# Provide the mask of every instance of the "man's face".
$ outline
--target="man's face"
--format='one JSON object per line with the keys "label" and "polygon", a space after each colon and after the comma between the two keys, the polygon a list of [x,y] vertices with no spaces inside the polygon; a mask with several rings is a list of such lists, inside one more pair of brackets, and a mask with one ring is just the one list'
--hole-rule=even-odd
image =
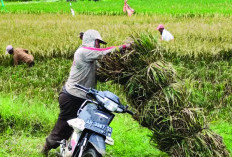
{"label": "man's face", "polygon": [[83,39],[83,37],[84,33],[82,32],[80,32],[79,36],[82,41]]}
{"label": "man's face", "polygon": [[95,41],[95,48],[100,48],[100,42],[97,38]]}
{"label": "man's face", "polygon": [[9,54],[13,54],[14,50],[12,49],[9,51],[8,52]]}
{"label": "man's face", "polygon": [[163,33],[164,28],[160,28],[158,31],[162,34],[162,31]]}

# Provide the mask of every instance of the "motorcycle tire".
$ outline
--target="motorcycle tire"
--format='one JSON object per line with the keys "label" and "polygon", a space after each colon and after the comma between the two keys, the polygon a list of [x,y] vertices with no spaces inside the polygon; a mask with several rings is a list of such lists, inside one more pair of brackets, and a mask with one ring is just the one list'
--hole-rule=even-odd
{"label": "motorcycle tire", "polygon": [[82,157],[102,157],[102,155],[98,153],[96,149],[92,148],[87,149],[83,154]]}

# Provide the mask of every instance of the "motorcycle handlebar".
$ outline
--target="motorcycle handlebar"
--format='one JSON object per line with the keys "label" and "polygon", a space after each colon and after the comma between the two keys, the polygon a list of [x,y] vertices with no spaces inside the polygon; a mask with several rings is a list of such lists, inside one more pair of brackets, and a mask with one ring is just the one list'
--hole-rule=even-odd
{"label": "motorcycle handlebar", "polygon": [[[81,85],[77,84],[75,86],[81,90],[88,94],[95,94],[93,93],[97,94],[96,90],[89,88],[87,88]],[[126,109],[129,107],[127,106],[125,106],[121,104],[123,106],[121,107],[124,111],[124,113],[127,113],[131,115],[133,115],[135,114],[131,111]]]}

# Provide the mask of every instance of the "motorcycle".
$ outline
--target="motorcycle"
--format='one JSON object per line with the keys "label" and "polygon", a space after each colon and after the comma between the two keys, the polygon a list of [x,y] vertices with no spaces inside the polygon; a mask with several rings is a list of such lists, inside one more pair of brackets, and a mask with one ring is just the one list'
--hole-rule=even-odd
{"label": "motorcycle", "polygon": [[100,157],[105,155],[106,144],[113,145],[115,141],[111,137],[112,132],[112,128],[109,126],[115,115],[111,112],[122,113],[128,113],[132,115],[134,114],[132,111],[128,110],[128,106],[121,105],[119,98],[114,94],[108,91],[99,91],[95,89],[90,88],[86,88],[80,85],[76,85],[76,87],[83,91],[87,94],[88,99],[82,104],[80,108],[77,112],[77,118],[72,119],[67,121],[67,122],[74,130],[70,139],[66,140],[59,141],[60,145],[60,152],[57,156],[64,157]]}

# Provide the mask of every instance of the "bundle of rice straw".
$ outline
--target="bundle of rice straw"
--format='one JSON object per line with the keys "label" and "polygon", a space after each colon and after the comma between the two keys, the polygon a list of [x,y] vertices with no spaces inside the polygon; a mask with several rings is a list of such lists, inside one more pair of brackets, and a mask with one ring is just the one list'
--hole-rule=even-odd
{"label": "bundle of rice straw", "polygon": [[136,110],[136,114],[134,117],[141,125],[146,127],[153,131],[153,135],[152,139],[158,144],[159,149],[173,156],[230,156],[220,136],[209,130],[206,119],[202,108],[198,108],[188,100],[190,93],[183,82],[177,79],[177,74],[171,63],[166,62],[162,54],[165,53],[161,46],[158,43],[155,37],[150,34],[137,34],[136,36],[132,36],[133,42],[132,50],[122,53],[113,53],[108,55],[99,62],[101,66],[98,70],[98,74],[100,81],[112,80],[124,86],[124,91],[131,106]]}

